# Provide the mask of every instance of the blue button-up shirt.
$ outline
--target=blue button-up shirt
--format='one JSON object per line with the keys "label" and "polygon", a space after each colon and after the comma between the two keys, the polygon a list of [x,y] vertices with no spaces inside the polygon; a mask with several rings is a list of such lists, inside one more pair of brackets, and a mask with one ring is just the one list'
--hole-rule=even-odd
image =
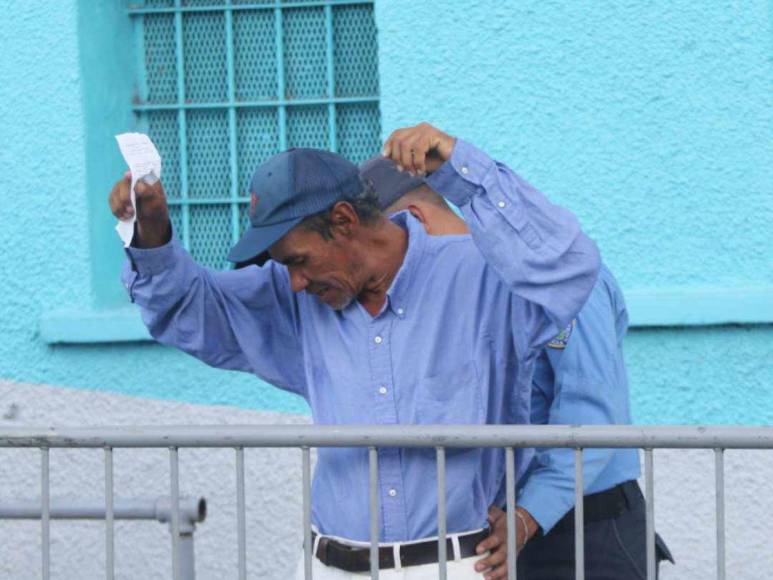
{"label": "blue button-up shirt", "polygon": [[[628,325],[628,317],[622,292],[610,271],[602,265],[597,283],[575,321],[558,337],[552,340],[538,357],[534,374],[531,417],[534,424],[627,424],[631,422],[628,384],[622,346]],[[536,520],[546,534],[575,504],[574,453],[572,449],[551,448],[537,450],[523,482],[518,501]],[[638,451],[634,449],[589,449],[584,450],[583,479],[585,494],[591,494],[609,489],[620,483],[638,478],[640,471]]]}
{"label": "blue button-up shirt", "polygon": [[[305,293],[292,293],[286,268],[274,262],[230,272],[211,271],[196,264],[176,240],[156,249],[129,248],[124,280],[152,335],[160,342],[180,348],[213,366],[250,372],[277,386],[305,397],[317,424],[471,424],[528,423],[534,359],[541,348],[576,315],[597,280],[599,253],[571,213],[552,204],[521,178],[474,147],[459,140],[450,159],[430,179],[431,186],[463,210],[473,236],[429,237],[420,223],[405,212],[392,219],[408,232],[408,248],[381,312],[373,317],[356,301],[338,312]],[[403,541],[432,536],[437,532],[436,466],[434,449],[378,449],[381,541]],[[320,448],[312,490],[312,519],[322,533],[358,540],[368,540],[368,456],[365,448]],[[459,532],[482,527],[504,479],[504,453],[497,449],[449,450],[446,461],[448,532]]]}

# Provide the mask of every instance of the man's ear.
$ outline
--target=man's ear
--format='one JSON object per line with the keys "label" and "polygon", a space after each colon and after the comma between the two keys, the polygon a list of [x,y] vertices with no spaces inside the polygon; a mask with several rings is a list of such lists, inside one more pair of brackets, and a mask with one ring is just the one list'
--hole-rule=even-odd
{"label": "man's ear", "polygon": [[425,229],[427,233],[431,235],[431,228],[425,212],[420,206],[414,204],[410,204],[407,209],[413,216],[421,222]]}
{"label": "man's ear", "polygon": [[349,202],[342,201],[335,204],[331,210],[330,215],[332,225],[331,228],[333,233],[347,237],[351,237],[353,228],[360,223],[359,217],[354,208]]}

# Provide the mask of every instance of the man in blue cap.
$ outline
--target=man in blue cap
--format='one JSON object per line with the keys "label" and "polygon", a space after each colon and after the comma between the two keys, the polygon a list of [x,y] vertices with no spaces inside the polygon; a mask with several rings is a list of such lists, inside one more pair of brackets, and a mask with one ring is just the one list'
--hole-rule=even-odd
{"label": "man in blue cap", "polygon": [[[175,346],[216,367],[248,372],[307,399],[317,424],[467,424],[528,422],[532,371],[537,354],[580,310],[596,281],[600,262],[597,250],[571,213],[552,204],[519,176],[478,149],[425,123],[393,132],[383,152],[411,173],[433,172],[427,182],[464,211],[473,235],[460,238],[428,236],[420,222],[406,213],[389,220],[380,213],[375,194],[362,186],[357,166],[332,153],[301,148],[278,154],[259,167],[251,182],[250,228],[229,256],[238,262],[268,251],[272,259],[263,266],[225,272],[208,270],[195,263],[173,235],[162,185],[137,184],[137,224],[122,279],[152,335],[161,343]],[[422,449],[378,449],[380,521],[379,565],[383,578],[437,578],[437,507],[435,454]],[[368,454],[365,448],[320,448],[311,499],[315,542],[314,578],[354,578],[370,569],[368,541]],[[488,508],[495,501],[504,477],[504,452],[500,449],[449,450],[446,464],[449,579],[478,578],[476,546],[485,538]],[[129,180],[117,182],[110,196],[111,211],[121,219],[130,213]],[[528,454],[517,454],[518,466],[528,465]]]}
{"label": "man in blue cap", "polygon": [[[628,317],[622,292],[610,271],[603,265],[596,285],[575,320],[547,344],[537,358],[533,384],[531,418],[532,424],[630,424],[629,392],[622,343],[628,327]],[[644,578],[646,574],[645,504],[636,480],[640,474],[638,451],[634,449],[587,449],[584,453],[583,482],[586,496],[584,509],[585,575],[586,580]],[[520,484],[517,496],[517,525],[524,529],[527,543],[519,554],[518,577],[524,580],[570,580],[574,578],[574,450],[544,448],[538,450]],[[470,234],[467,225],[422,177],[399,170],[394,162],[379,155],[361,164],[361,178],[378,192],[380,207],[388,216],[406,210],[423,224],[428,234],[442,236]],[[479,547],[491,553],[476,565],[481,569],[493,568],[492,578],[506,578],[506,520],[501,509],[495,504],[489,511],[493,532]],[[656,536],[657,560],[673,560],[661,538]]]}

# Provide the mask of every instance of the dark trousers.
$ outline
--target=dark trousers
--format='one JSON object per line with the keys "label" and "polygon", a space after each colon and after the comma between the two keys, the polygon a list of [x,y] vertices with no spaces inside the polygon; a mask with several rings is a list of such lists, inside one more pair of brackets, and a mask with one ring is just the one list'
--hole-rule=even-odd
{"label": "dark trousers", "polygon": [[[586,520],[584,527],[585,575],[586,580],[646,580],[646,518],[644,498],[636,482],[627,482],[620,486],[621,496],[620,507],[615,515],[594,521]],[[575,546],[573,521],[574,515],[573,510],[546,535],[537,535],[528,542],[517,559],[517,572],[519,580],[573,580],[575,576]],[[656,535],[656,560],[673,559],[661,538]]]}

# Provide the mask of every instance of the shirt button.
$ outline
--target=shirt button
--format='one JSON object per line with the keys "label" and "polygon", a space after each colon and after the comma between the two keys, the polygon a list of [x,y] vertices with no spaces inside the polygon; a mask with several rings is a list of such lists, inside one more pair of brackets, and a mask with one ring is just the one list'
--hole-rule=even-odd
{"label": "shirt button", "polygon": [[374,342],[377,344],[381,344],[383,340],[381,336],[377,336],[374,338]]}
{"label": "shirt button", "polygon": [[398,315],[403,315],[404,313],[404,309],[402,308],[398,308],[397,311]]}
{"label": "shirt button", "polygon": [[501,201],[497,204],[499,208],[504,208],[506,204],[505,203],[504,201]]}
{"label": "shirt button", "polygon": [[468,174],[469,170],[467,166],[462,166],[461,169],[462,174]]}
{"label": "shirt button", "polygon": [[381,395],[385,395],[387,392],[387,388],[383,386],[381,386],[378,390],[378,391]]}
{"label": "shirt button", "polygon": [[395,497],[397,495],[397,491],[393,488],[388,491],[388,495],[391,497]]}

